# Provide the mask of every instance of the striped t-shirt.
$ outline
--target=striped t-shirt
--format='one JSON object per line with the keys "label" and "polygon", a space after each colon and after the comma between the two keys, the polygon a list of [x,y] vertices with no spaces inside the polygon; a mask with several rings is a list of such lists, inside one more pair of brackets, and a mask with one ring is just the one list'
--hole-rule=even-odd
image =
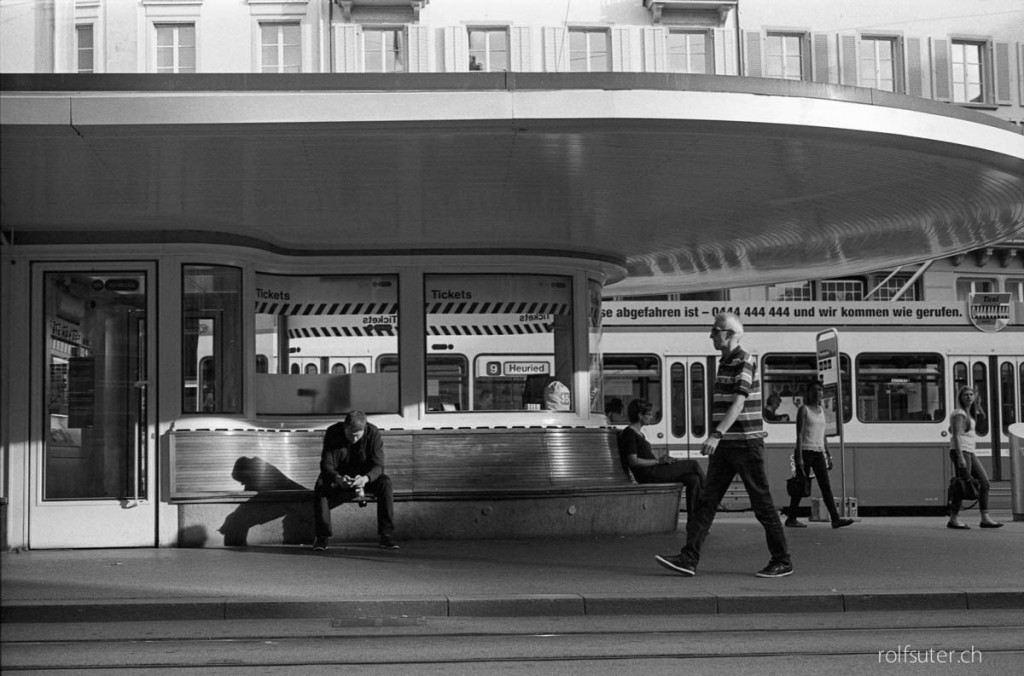
{"label": "striped t-shirt", "polygon": [[738,347],[734,351],[719,361],[718,370],[713,390],[712,429],[725,418],[726,413],[732,404],[736,394],[745,395],[744,407],[739,417],[723,435],[723,441],[749,441],[760,440],[766,435],[763,429],[761,390],[757,372],[757,359]]}

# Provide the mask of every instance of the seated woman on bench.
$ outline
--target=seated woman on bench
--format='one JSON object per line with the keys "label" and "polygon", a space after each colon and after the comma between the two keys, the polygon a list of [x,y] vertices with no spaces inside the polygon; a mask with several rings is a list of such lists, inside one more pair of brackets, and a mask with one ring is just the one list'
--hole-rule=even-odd
{"label": "seated woman on bench", "polygon": [[629,404],[627,413],[630,424],[619,432],[618,447],[623,467],[640,483],[683,483],[686,488],[686,502],[688,515],[693,514],[701,493],[705,476],[703,468],[697,461],[678,459],[667,456],[659,458],[654,455],[652,447],[643,432],[644,425],[648,423],[653,415],[653,404],[641,399],[634,399]]}

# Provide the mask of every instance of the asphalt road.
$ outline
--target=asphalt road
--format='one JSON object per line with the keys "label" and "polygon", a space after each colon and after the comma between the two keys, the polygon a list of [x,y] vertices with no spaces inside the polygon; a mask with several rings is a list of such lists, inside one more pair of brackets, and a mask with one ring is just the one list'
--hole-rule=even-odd
{"label": "asphalt road", "polygon": [[1004,675],[1024,672],[1024,611],[892,612],[763,615],[498,618],[365,618],[184,622],[4,624],[0,665],[5,673],[42,670],[47,673],[218,674],[323,674],[355,669],[361,674],[445,674],[449,676],[488,674],[702,674],[815,676],[825,674],[963,673]]}

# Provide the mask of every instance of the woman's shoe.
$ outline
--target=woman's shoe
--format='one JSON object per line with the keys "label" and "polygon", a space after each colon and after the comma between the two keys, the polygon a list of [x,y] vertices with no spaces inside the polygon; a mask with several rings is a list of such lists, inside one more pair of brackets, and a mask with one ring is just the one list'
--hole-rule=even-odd
{"label": "woman's shoe", "polygon": [[1000,528],[1004,525],[1003,523],[993,522],[990,523],[986,522],[981,522],[980,525],[981,528]]}
{"label": "woman's shoe", "polygon": [[970,526],[966,524],[957,524],[950,522],[947,523],[947,528],[951,529],[955,529],[962,530],[970,529]]}

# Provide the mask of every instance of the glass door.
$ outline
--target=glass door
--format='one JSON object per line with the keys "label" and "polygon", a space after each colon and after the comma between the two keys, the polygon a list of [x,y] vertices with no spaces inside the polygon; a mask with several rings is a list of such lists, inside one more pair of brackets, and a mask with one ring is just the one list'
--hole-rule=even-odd
{"label": "glass door", "polygon": [[41,268],[35,274],[38,337],[34,370],[40,404],[34,425],[40,439],[33,447],[31,508],[29,518],[29,541],[32,549],[149,546],[156,545],[155,493],[151,414],[148,397],[151,385],[150,349],[151,283],[153,276],[150,266],[111,266],[105,269]]}

